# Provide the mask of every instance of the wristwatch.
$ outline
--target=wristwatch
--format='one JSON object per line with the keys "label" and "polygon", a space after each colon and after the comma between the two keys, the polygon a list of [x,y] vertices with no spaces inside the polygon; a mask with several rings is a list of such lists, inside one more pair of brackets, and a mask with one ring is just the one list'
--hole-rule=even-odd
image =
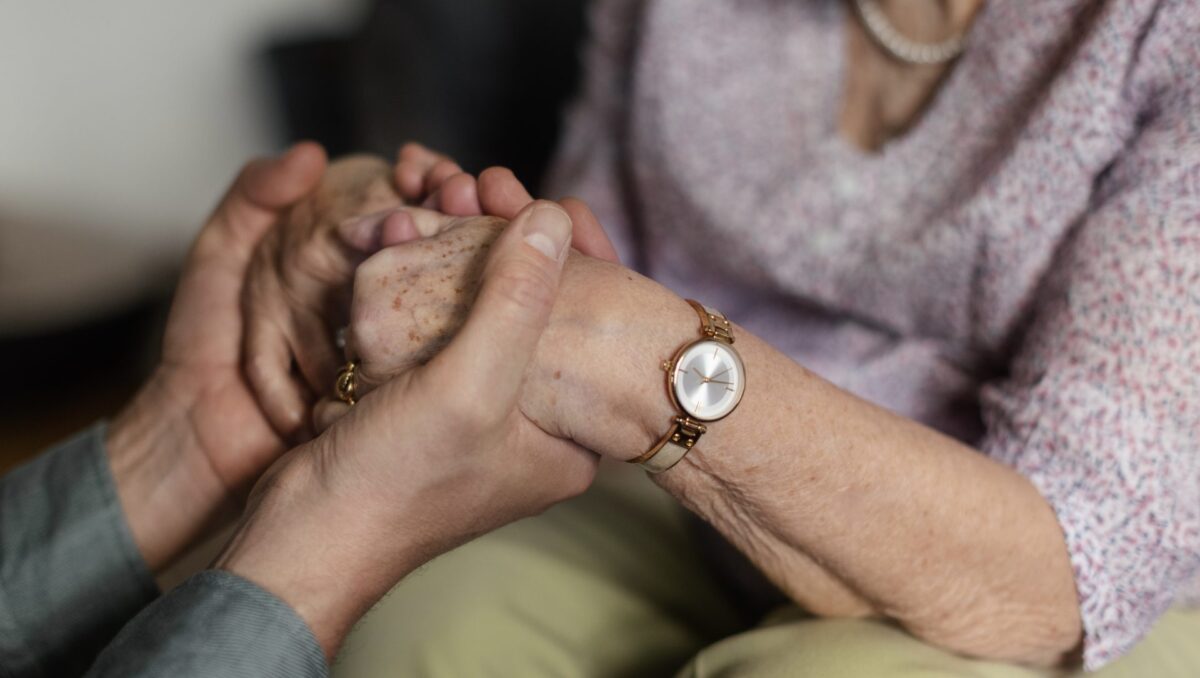
{"label": "wristwatch", "polygon": [[672,359],[661,364],[667,375],[667,390],[671,401],[678,413],[666,434],[644,454],[629,462],[638,464],[654,475],[673,467],[691,450],[707,430],[707,425],[731,414],[741,401],[745,389],[746,373],[741,357],[733,346],[732,326],[723,314],[689,299],[688,303],[697,311],[701,321],[700,338],[681,347]]}

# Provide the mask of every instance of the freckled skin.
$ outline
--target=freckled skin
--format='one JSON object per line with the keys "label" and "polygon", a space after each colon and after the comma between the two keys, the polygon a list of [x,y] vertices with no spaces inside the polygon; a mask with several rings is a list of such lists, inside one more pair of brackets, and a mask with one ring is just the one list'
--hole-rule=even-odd
{"label": "freckled skin", "polygon": [[[362,382],[365,388],[373,387],[395,374],[427,361],[443,347],[463,323],[476,294],[489,247],[505,223],[500,219],[473,218],[417,245],[392,247],[378,253],[360,268],[360,274],[371,280],[373,271],[379,270],[378,284],[368,284],[355,291],[349,340],[362,363]],[[408,345],[402,350],[394,349],[406,339]]]}

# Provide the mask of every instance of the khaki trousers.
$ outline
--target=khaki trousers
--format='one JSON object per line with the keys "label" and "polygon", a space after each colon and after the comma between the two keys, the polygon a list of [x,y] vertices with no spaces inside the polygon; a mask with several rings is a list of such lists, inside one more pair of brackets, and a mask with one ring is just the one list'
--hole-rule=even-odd
{"label": "khaki trousers", "polygon": [[[1028,678],[1062,674],[963,658],[923,643],[893,625],[877,621],[816,619],[791,606],[780,608],[754,629],[741,624],[736,604],[710,574],[697,551],[681,508],[635,469],[607,467],[592,490],[541,515],[503,528],[441,557],[409,577],[369,614],[350,636],[332,672],[336,678],[431,677],[611,677],[622,676],[741,677],[960,676]],[[1102,678],[1200,676],[1200,611],[1174,611],[1165,616],[1144,642],[1129,655],[1094,675]]]}

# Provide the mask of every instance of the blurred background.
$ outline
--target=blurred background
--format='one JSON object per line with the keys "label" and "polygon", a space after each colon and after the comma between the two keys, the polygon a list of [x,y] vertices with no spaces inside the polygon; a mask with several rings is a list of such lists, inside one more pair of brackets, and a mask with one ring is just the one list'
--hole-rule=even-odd
{"label": "blurred background", "polygon": [[273,152],[302,137],[321,141],[333,155],[366,150],[390,157],[404,140],[419,140],[458,159],[469,172],[502,163],[536,187],[557,136],[561,110],[577,84],[585,0],[208,0],[198,3],[133,0],[30,2],[0,0],[0,376],[0,472],[98,418],[113,415],[131,395],[157,357],[159,336],[179,263],[194,232],[244,160],[254,155]]}

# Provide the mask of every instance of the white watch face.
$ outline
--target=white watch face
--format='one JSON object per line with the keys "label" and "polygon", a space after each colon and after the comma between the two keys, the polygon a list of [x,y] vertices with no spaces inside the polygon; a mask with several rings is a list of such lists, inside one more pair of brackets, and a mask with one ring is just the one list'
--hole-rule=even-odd
{"label": "white watch face", "polygon": [[743,394],[745,382],[745,370],[739,355],[726,344],[718,341],[704,340],[691,345],[681,354],[676,362],[672,376],[672,386],[677,403],[691,418],[702,421],[713,421],[726,417],[738,404]]}

